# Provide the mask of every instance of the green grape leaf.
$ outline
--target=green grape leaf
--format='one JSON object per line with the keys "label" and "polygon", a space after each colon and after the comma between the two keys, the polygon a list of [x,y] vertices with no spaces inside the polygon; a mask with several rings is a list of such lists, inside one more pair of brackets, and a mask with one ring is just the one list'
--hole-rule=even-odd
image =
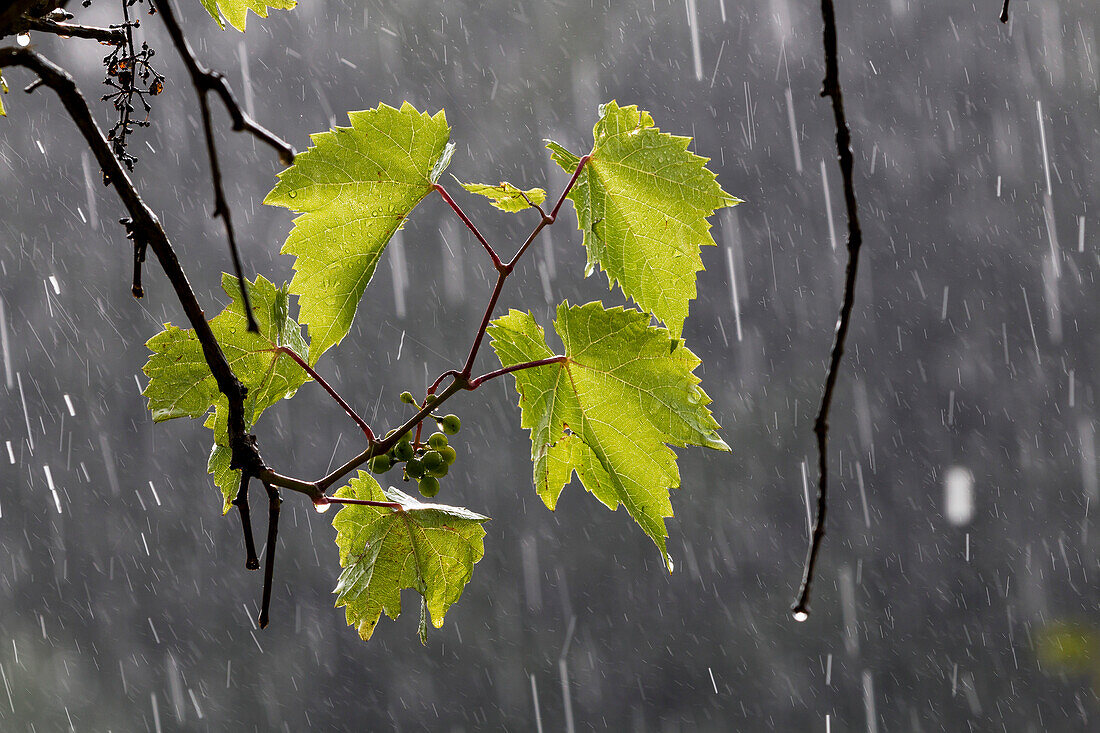
{"label": "green grape leaf", "polygon": [[387,243],[416,205],[427,196],[448,163],[455,147],[449,141],[449,128],[442,110],[433,117],[419,112],[406,102],[399,110],[382,104],[376,109],[349,113],[351,125],[312,135],[313,146],[296,157],[295,164],[279,174],[279,181],[263,203],[288,208],[300,213],[281,251],[296,256],[290,292],[299,296],[301,322],[308,326],[312,345],[310,364],[315,363],[322,353],[339,342],[348,334],[359,302],[374,273]]}
{"label": "green grape leaf", "polygon": [[268,9],[287,10],[294,8],[297,4],[297,0],[201,0],[203,6],[220,27],[224,29],[223,18],[239,31],[244,32],[246,28],[247,13],[250,10],[262,18],[266,18],[268,14]]}
{"label": "green grape leaf", "polygon": [[459,181],[460,185],[468,192],[484,196],[490,199],[491,205],[503,211],[513,213],[522,211],[530,207],[528,201],[536,205],[542,204],[546,198],[546,190],[539,188],[522,190],[510,183],[505,182],[495,185],[476,183],[464,183]]}
{"label": "green grape leaf", "polygon": [[[550,510],[575,471],[587,490],[613,511],[622,504],[660,550],[670,571],[673,564],[667,552],[665,518],[673,515],[669,492],[681,484],[675,454],[669,446],[697,445],[729,451],[707,406],[711,402],[693,372],[701,361],[666,329],[649,326],[649,316],[632,309],[605,309],[600,302],[573,307],[564,302],[558,307],[555,328],[564,345],[564,361],[513,372],[520,399],[521,426],[531,431],[535,488]],[[554,356],[532,314],[514,310],[490,324],[491,343],[504,367]]]}
{"label": "green grape leaf", "polygon": [[223,497],[223,515],[228,512],[239,492],[241,480],[241,470],[230,468],[232,453],[232,449],[224,443],[228,442],[223,435],[220,439],[216,436],[208,462],[208,473],[212,475],[213,483],[221,490]]}
{"label": "green grape leaf", "polygon": [[395,488],[383,490],[368,473],[359,470],[358,475],[336,493],[335,497],[396,502],[402,509],[345,504],[333,519],[342,570],[335,590],[337,607],[346,606],[347,623],[356,628],[362,640],[369,640],[383,611],[394,620],[401,614],[401,589],[412,588],[422,596],[420,631],[421,640],[425,642],[428,613],[435,628],[441,627],[447,610],[460,596],[471,576],[473,567],[484,555],[482,523],[489,519],[464,508],[421,502]]}
{"label": "green grape leaf", "polygon": [[[6,94],[10,91],[1,73],[0,75],[0,95]],[[3,104],[2,98],[0,98],[0,117],[7,116],[7,114]]]}
{"label": "green grape leaf", "polygon": [[[680,337],[690,302],[696,295],[696,273],[703,269],[700,246],[714,244],[707,218],[717,209],[738,204],[740,200],[725,192],[705,165],[709,160],[687,150],[692,139],[660,132],[649,113],[632,106],[621,107],[614,101],[600,106],[600,118],[594,128],[594,144],[589,159],[568,196],[574,206],[588,256],[587,277],[598,265],[609,277],[609,286],[617,283],[625,295],[666,324],[674,337]],[[581,160],[558,144],[548,141],[552,160],[572,174]]]}
{"label": "green grape leaf", "polygon": [[[252,428],[264,410],[282,399],[292,397],[309,376],[289,357],[272,350],[277,346],[288,347],[305,358],[310,350],[298,324],[290,317],[289,290],[286,284],[279,288],[261,276],[248,286],[252,309],[261,333],[248,333],[242,294],[236,277],[223,273],[222,287],[231,300],[224,310],[210,321],[210,326],[235,374],[248,389],[244,407],[246,429]],[[228,403],[220,391],[203,355],[202,347],[193,329],[182,329],[165,323],[165,329],[146,343],[152,354],[143,370],[150,381],[143,392],[155,422],[181,417],[207,417],[204,424],[214,431],[215,443],[207,468],[224,494],[226,510],[239,488],[240,471],[229,468],[230,454],[228,439]]]}

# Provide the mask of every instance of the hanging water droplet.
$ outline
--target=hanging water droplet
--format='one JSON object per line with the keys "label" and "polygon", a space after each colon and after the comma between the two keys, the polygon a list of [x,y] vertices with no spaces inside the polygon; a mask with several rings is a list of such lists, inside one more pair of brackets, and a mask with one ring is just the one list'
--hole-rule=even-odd
{"label": "hanging water droplet", "polygon": [[314,502],[314,507],[317,513],[325,513],[331,508],[332,504],[327,498],[323,498]]}
{"label": "hanging water droplet", "polygon": [[795,610],[792,614],[793,619],[797,622],[801,623],[806,621],[809,617],[808,613],[804,611],[800,610]]}
{"label": "hanging water droplet", "polygon": [[30,44],[31,40],[29,34],[25,33],[17,34],[17,42],[20,47],[26,47]]}

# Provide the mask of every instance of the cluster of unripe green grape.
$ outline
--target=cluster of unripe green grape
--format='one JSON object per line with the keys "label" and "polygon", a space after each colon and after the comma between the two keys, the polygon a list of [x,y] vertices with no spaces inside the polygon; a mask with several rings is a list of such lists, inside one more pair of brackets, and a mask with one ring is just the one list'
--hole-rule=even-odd
{"label": "cluster of unripe green grape", "polygon": [[[440,489],[439,479],[446,476],[457,455],[455,449],[449,445],[448,435],[455,435],[461,429],[461,420],[457,415],[450,414],[440,417],[432,416],[441,430],[434,433],[423,443],[413,443],[414,431],[410,430],[385,454],[375,456],[370,463],[371,471],[376,474],[386,473],[399,463],[404,463],[403,480],[416,480],[421,494],[429,499],[436,496]],[[403,402],[416,404],[412,394],[406,391],[400,396]],[[396,431],[391,431],[386,437],[390,437]]]}

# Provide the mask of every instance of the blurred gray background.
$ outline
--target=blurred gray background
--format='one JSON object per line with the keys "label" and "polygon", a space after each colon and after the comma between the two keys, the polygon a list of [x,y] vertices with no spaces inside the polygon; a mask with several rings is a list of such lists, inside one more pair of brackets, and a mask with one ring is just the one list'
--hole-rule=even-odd
{"label": "blurred gray background", "polygon": [[[271,627],[255,629],[262,575],[245,571],[238,516],[220,517],[221,498],[204,474],[210,435],[196,421],[153,425],[140,396],[146,339],[183,315],[154,262],[147,267],[145,300],[129,296],[131,251],[117,220],[123,213],[53,94],[18,92],[31,77],[12,69],[0,144],[0,294],[5,376],[0,395],[0,727],[4,730],[536,730],[536,705],[545,729],[664,731],[1095,731],[1100,686],[1096,444],[1100,219],[1095,169],[1100,137],[1098,7],[1087,0],[1014,0],[1008,27],[996,22],[1001,3],[862,1],[838,6],[842,80],[853,131],[865,248],[854,325],[832,422],[833,500],[810,621],[789,619],[808,534],[802,463],[815,461],[811,427],[842,286],[844,220],[830,109],[817,95],[822,71],[819,6],[786,0],[541,3],[304,0],[297,10],[249,20],[247,34],[218,30],[195,0],[180,8],[193,44],[207,63],[224,71],[256,118],[303,149],[313,133],[380,102],[446,110],[458,149],[450,170],[462,179],[544,186],[555,196],[566,179],[540,145],[545,136],[586,151],[600,101],[640,104],[667,131],[692,135],[724,187],[747,202],[717,218],[686,335],[733,454],[684,450],[669,547],[679,567],[666,575],[654,547],[623,511],[611,513],[574,484],[551,514],[536,496],[514,391],[505,380],[451,402],[465,423],[440,500],[491,515],[484,559],[443,627],[421,648],[412,591],[400,621],[384,620],[366,645],[331,606],[338,567],[332,524],[295,494],[285,501]],[[492,280],[477,244],[434,196],[421,205],[380,266],[349,338],[319,364],[353,404],[385,426],[405,415],[396,397],[462,360]],[[221,309],[218,273],[230,267],[220,222],[209,219],[212,198],[195,97],[158,19],[141,17],[167,87],[134,143],[137,182],[164,222],[209,314]],[[291,258],[277,255],[292,217],[260,204],[279,170],[270,151],[233,132],[219,108],[219,137],[246,266],[279,282],[290,277]],[[361,449],[354,427],[314,384],[257,426],[265,456],[285,473],[313,478]],[[570,210],[509,283],[501,306],[531,308],[545,325],[559,300],[622,302],[601,273],[582,280],[584,253]],[[75,73],[90,100],[101,96],[103,46],[33,35],[38,48]],[[511,252],[534,221],[505,216],[464,195],[460,199],[502,251]],[[1069,623],[1081,649],[1061,660],[1043,649]],[[113,23],[118,4],[99,0],[77,20]],[[259,541],[265,525],[262,499],[254,497]],[[111,126],[107,105],[95,102],[100,124]],[[945,504],[948,474],[958,506]]]}

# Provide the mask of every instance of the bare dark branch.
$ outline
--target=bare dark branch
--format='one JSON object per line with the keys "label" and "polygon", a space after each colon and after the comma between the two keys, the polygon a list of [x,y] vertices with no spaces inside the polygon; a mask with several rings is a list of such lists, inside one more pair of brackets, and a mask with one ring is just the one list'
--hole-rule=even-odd
{"label": "bare dark branch", "polygon": [[249,292],[232,224],[231,211],[226,200],[218,155],[214,138],[210,110],[207,95],[199,90],[198,94],[204,133],[210,166],[215,199],[213,216],[223,220],[235,274],[238,280],[247,322],[247,330],[254,333],[259,333],[259,328],[253,313]]}
{"label": "bare dark branch", "polygon": [[248,331],[258,334],[259,328],[255,320],[241,260],[231,219],[231,211],[226,199],[218,155],[214,138],[210,107],[207,94],[211,91],[218,91],[233,121],[235,130],[247,130],[274,147],[284,162],[293,159],[293,150],[289,145],[250,120],[240,108],[222,75],[204,68],[198,61],[188,43],[177,20],[170,0],[157,0],[156,5],[159,9],[173,43],[185,64],[199,99],[204,134],[211,171],[211,178],[214,191],[214,217],[222,219],[225,229],[235,273],[240,284]]}
{"label": "bare dark branch", "polygon": [[241,518],[246,554],[245,568],[249,570],[259,569],[259,562],[254,542],[254,537],[251,522],[248,495],[248,486],[251,477],[242,471],[241,480],[237,495],[232,504],[238,508]]}
{"label": "bare dark branch", "polygon": [[219,389],[227,398],[228,438],[232,454],[230,467],[274,484],[306,494],[315,500],[323,496],[323,491],[314,483],[279,475],[265,465],[256,446],[254,437],[247,432],[244,421],[243,404],[247,391],[232,371],[218,343],[163,227],[154,213],[143,200],[94,119],[84,98],[70,74],[31,48],[0,48],[0,68],[20,66],[38,75],[44,85],[54,90],[95,156],[107,182],[114,187],[130,216],[135,241],[142,241],[154,252],[171,285],[202,348],[204,356]]}
{"label": "bare dark branch", "polygon": [[252,119],[241,107],[237,101],[224,76],[219,72],[206,69],[198,60],[185,37],[169,0],[156,0],[156,6],[160,12],[173,43],[187,67],[194,85],[204,93],[212,91],[218,94],[233,122],[233,131],[247,132],[274,149],[283,165],[292,165],[296,153],[291,145]]}
{"label": "bare dark branch", "polygon": [[826,70],[820,95],[831,97],[836,133],[835,137],[838,160],[842,175],[848,227],[847,248],[848,255],[842,304],[837,323],[819,411],[814,424],[818,453],[817,507],[799,593],[792,610],[795,618],[801,621],[808,618],[810,593],[816,563],[825,532],[828,490],[828,419],[852,315],[862,237],[853,182],[853,161],[850,132],[846,118],[839,78],[836,24],[833,0],[821,0],[821,8],[824,25],[823,41]]}
{"label": "bare dark branch", "polygon": [[270,619],[269,612],[273,580],[274,564],[281,505],[282,501],[279,489],[265,482],[263,482],[269,498],[268,532],[265,556],[264,582],[262,596],[261,608],[258,619],[258,624],[261,629],[266,628]]}
{"label": "bare dark branch", "polygon": [[64,37],[74,37],[95,40],[105,44],[114,45],[119,45],[125,42],[125,32],[119,28],[106,28],[80,25],[54,21],[46,18],[34,18],[26,17],[16,26],[23,31],[36,31],[49,33]]}
{"label": "bare dark branch", "polygon": [[1000,22],[1007,23],[1009,19],[1009,4],[1010,0],[1004,0],[1002,9],[999,18]]}

